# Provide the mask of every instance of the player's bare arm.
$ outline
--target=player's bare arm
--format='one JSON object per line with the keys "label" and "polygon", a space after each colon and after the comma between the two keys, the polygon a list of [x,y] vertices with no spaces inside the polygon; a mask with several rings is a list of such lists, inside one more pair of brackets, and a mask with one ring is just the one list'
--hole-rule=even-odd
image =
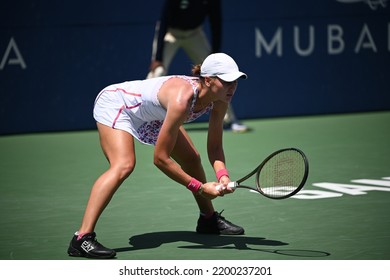
{"label": "player's bare arm", "polygon": [[223,102],[218,101],[214,103],[213,110],[211,111],[209,123],[207,144],[207,148],[209,160],[211,164],[216,171],[220,169],[225,168],[225,158],[223,150],[223,119],[227,109],[228,104]]}
{"label": "player's bare arm", "polygon": [[[224,152],[223,147],[223,119],[226,113],[228,107],[228,103],[220,101],[216,101],[214,104],[213,109],[210,115],[209,128],[207,143],[207,148],[209,160],[216,173],[220,170],[226,169],[226,165]],[[230,178],[227,176],[222,176],[220,179],[220,183],[226,185],[230,182]],[[229,187],[226,192],[234,192]]]}
{"label": "player's bare arm", "polygon": [[[171,154],[176,144],[179,131],[188,114],[193,93],[192,87],[188,83],[177,78],[172,78],[162,86],[159,95],[160,103],[166,108],[167,112],[166,117],[162,126],[160,132],[155,148],[154,157],[154,162],[157,167],[172,179],[181,184],[186,185],[191,180],[191,176],[184,172],[176,162],[171,159]],[[172,84],[179,84],[179,91],[176,86],[172,86]],[[173,87],[176,90],[172,90]]]}

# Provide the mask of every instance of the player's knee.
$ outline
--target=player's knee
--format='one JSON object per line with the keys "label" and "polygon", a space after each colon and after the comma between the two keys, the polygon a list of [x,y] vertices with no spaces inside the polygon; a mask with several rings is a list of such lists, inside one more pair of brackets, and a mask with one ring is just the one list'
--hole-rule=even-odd
{"label": "player's knee", "polygon": [[135,163],[129,163],[127,164],[123,167],[122,174],[123,177],[126,178],[134,171],[135,167]]}
{"label": "player's knee", "polygon": [[130,176],[130,175],[134,170],[135,166],[135,162],[126,162],[128,163],[123,163],[119,165],[117,165],[115,169],[116,169],[117,175],[121,181],[126,179],[126,178]]}

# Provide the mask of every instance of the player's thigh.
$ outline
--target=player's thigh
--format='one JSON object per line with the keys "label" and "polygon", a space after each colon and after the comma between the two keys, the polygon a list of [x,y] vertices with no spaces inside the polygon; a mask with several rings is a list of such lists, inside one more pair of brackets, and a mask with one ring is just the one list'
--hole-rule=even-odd
{"label": "player's thigh", "polygon": [[98,131],[99,131],[100,143],[103,151],[111,166],[115,166],[118,165],[132,170],[134,168],[136,159],[135,156],[134,138],[131,134],[123,130],[115,129],[105,125],[97,123]]}

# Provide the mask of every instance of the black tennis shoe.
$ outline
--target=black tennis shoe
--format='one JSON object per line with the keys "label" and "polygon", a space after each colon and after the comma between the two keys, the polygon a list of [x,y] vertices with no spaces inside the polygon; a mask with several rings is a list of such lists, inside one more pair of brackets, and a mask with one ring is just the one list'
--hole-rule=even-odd
{"label": "black tennis shoe", "polygon": [[97,241],[95,232],[91,232],[93,233],[88,233],[83,236],[80,240],[77,240],[78,236],[75,234],[70,243],[68,250],[68,255],[75,257],[81,257],[97,259],[108,259],[112,258],[116,256],[116,252],[113,250],[105,247]]}
{"label": "black tennis shoe", "polygon": [[223,211],[223,209],[220,213],[216,212],[214,212],[213,216],[207,219],[201,215],[200,216],[197,223],[196,231],[197,233],[206,234],[213,234],[234,235],[240,235],[244,234],[244,229],[241,227],[232,223],[227,220],[222,216],[221,215]]}

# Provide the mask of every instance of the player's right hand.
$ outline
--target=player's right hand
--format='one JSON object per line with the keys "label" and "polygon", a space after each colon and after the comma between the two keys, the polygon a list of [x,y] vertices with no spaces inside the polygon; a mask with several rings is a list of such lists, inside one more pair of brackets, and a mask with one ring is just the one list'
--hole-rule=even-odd
{"label": "player's right hand", "polygon": [[233,190],[226,186],[219,183],[213,182],[210,182],[203,184],[203,189],[202,196],[207,197],[205,198],[213,199],[219,196],[223,196],[226,194],[232,193],[234,191]]}

